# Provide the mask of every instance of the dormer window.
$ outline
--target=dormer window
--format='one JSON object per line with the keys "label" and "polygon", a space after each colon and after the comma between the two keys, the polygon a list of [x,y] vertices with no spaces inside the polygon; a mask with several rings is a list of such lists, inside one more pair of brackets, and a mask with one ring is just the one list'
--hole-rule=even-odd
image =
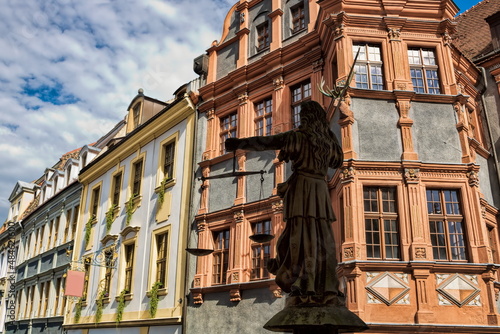
{"label": "dormer window", "polygon": [[58,178],[57,175],[54,179],[53,188],[53,193],[56,194],[58,190]]}
{"label": "dormer window", "polygon": [[72,167],[73,166],[69,165],[66,171],[66,185],[70,185],[69,184],[71,180],[71,175]]}

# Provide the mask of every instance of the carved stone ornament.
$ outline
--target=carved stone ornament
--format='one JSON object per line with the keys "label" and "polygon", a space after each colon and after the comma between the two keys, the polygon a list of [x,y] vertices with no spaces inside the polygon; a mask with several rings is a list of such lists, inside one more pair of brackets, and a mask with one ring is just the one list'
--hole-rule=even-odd
{"label": "carved stone ornament", "polygon": [[422,247],[419,247],[415,249],[415,258],[418,259],[426,259],[427,255],[426,254],[426,248]]}
{"label": "carved stone ornament", "polygon": [[202,293],[193,293],[193,296],[194,304],[203,304],[204,300],[203,302],[203,297]]}
{"label": "carved stone ornament", "polygon": [[351,166],[352,167],[348,167],[344,169],[343,169],[342,173],[342,177],[344,180],[348,180],[353,179],[356,173],[356,172],[355,168]]}
{"label": "carved stone ornament", "polygon": [[445,31],[442,35],[444,44],[446,46],[450,46],[452,41],[452,37],[448,34],[449,33]]}
{"label": "carved stone ornament", "polygon": [[235,221],[236,222],[238,223],[243,221],[244,217],[244,211],[242,210],[238,211],[236,211],[233,216]]}
{"label": "carved stone ornament", "polygon": [[244,23],[245,21],[245,14],[246,13],[242,12],[240,14],[240,24]]}
{"label": "carved stone ornament", "polygon": [[194,280],[194,286],[197,287],[201,286],[201,281],[200,277],[195,277]]}
{"label": "carved stone ornament", "polygon": [[477,172],[473,170],[467,173],[467,174],[469,185],[469,186],[474,187],[478,187],[479,185],[479,176]]}
{"label": "carved stone ornament", "polygon": [[237,272],[233,272],[232,275],[232,281],[234,282],[238,282],[239,280],[239,273]]}
{"label": "carved stone ornament", "polygon": [[274,284],[270,286],[269,289],[272,293],[275,298],[281,298],[283,297],[283,293],[282,290],[278,285]]}
{"label": "carved stone ornament", "polygon": [[245,93],[241,94],[238,96],[238,100],[240,105],[246,104],[248,100],[248,95],[246,91]]}
{"label": "carved stone ornament", "polygon": [[401,32],[400,29],[394,28],[389,28],[388,31],[388,35],[390,40],[400,40],[400,36]]}
{"label": "carved stone ornament", "polygon": [[348,247],[344,248],[344,257],[345,259],[349,259],[354,258],[354,248],[352,247]]}
{"label": "carved stone ornament", "polygon": [[405,83],[398,83],[397,85],[397,89],[400,90],[407,90],[407,84]]}
{"label": "carved stone ornament", "polygon": [[238,302],[241,301],[241,297],[240,290],[238,289],[231,289],[230,292],[230,301],[234,302]]}
{"label": "carved stone ornament", "polygon": [[420,170],[415,168],[405,168],[405,172],[404,177],[406,182],[409,183],[418,183],[420,178]]}
{"label": "carved stone ornament", "polygon": [[198,232],[201,232],[206,230],[206,226],[207,226],[206,220],[202,220],[197,222],[197,226]]}
{"label": "carved stone ornament", "polygon": [[337,24],[333,29],[334,37],[336,39],[343,37],[344,37],[345,24],[343,23],[339,23],[341,24]]}
{"label": "carved stone ornament", "polygon": [[279,90],[283,88],[284,86],[284,80],[282,76],[280,76],[276,78],[273,80],[274,89],[276,90]]}
{"label": "carved stone ornament", "polygon": [[281,213],[283,210],[283,200],[278,200],[280,201],[273,202],[272,205],[272,209],[274,213]]}
{"label": "carved stone ornament", "polygon": [[313,62],[312,64],[313,72],[318,72],[323,70],[323,67],[324,63],[323,59],[319,59],[319,60]]}
{"label": "carved stone ornament", "polygon": [[207,116],[208,120],[210,120],[214,118],[215,114],[215,109],[211,108],[213,109],[208,110],[207,112]]}

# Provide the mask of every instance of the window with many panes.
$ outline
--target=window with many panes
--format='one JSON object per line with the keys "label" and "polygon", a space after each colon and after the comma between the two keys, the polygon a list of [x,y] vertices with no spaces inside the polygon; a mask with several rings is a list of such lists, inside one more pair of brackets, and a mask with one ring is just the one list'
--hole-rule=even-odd
{"label": "window with many panes", "polygon": [[112,206],[114,207],[118,207],[119,205],[121,188],[122,178],[122,172],[118,173],[113,176],[112,197]]}
{"label": "window with many panes", "polygon": [[237,138],[237,114],[236,112],[220,118],[220,150],[221,154],[227,153],[225,149],[225,140],[229,138]]}
{"label": "window with many panes", "polygon": [[134,256],[135,244],[131,243],[133,244],[129,244],[125,245],[124,249],[125,253],[125,276],[124,289],[129,293],[131,292],[132,284],[133,267],[134,263]]}
{"label": "window with many panes", "polygon": [[427,208],[429,220],[430,235],[433,251],[433,256],[434,260],[449,261],[467,261],[467,255],[465,243],[465,224],[460,207],[459,194],[458,190],[441,190],[429,189],[426,191],[427,197]]}
{"label": "window with many panes", "polygon": [[167,249],[168,243],[167,245],[168,239],[168,232],[156,235],[156,245],[157,249],[156,266],[156,281],[162,283],[165,288],[166,285],[167,263],[168,247]]}
{"label": "window with many panes", "polygon": [[379,90],[383,90],[384,86],[383,82],[382,65],[382,60],[380,46],[367,44],[354,44],[353,47],[354,58],[359,50],[359,54],[354,68],[355,74],[356,88]]}
{"label": "window with many panes", "polygon": [[173,178],[174,163],[175,153],[175,142],[171,142],[166,144],[163,146],[164,153],[163,170],[164,179],[168,180]]}
{"label": "window with many panes", "polygon": [[266,21],[256,27],[257,33],[257,50],[260,51],[265,49],[269,47],[270,43],[269,25],[268,21]]}
{"label": "window with many panes", "polygon": [[438,73],[438,68],[434,50],[421,48],[408,48],[408,57],[410,68],[410,75],[415,93],[419,93],[440,94],[440,87]]}
{"label": "window with many panes", "polygon": [[395,188],[381,187],[364,187],[363,192],[364,208],[365,230],[367,258],[372,259],[400,259],[399,233],[398,228],[398,221],[396,201],[396,193]]}
{"label": "window with many panes", "polygon": [[225,284],[228,269],[229,261],[229,253],[230,231],[229,229],[225,230],[214,232],[214,241],[215,245],[213,255],[213,259],[212,282],[214,284]]}
{"label": "window with many panes", "polygon": [[[264,243],[252,243],[251,247],[252,255],[252,263],[251,280],[269,278],[269,273],[267,269],[267,263],[270,257],[270,252],[271,246],[269,241]],[[272,234],[271,229],[271,220],[266,220],[258,222],[252,224],[252,231],[254,235],[259,234]]]}
{"label": "window with many panes", "polygon": [[254,104],[255,112],[255,136],[266,136],[271,135],[272,125],[272,98],[268,98],[258,102]]}
{"label": "window with many panes", "polygon": [[297,128],[300,124],[300,117],[301,103],[310,100],[311,96],[311,84],[309,80],[294,86],[291,88],[292,96],[292,124],[293,128]]}
{"label": "window with many panes", "polygon": [[143,161],[144,160],[140,159],[133,164],[133,171],[132,192],[132,196],[135,196],[134,197],[139,195],[141,190],[142,173],[143,167]]}
{"label": "window with many panes", "polygon": [[291,8],[292,29],[292,33],[296,33],[301,31],[305,29],[307,27],[306,26],[304,4],[303,2]]}

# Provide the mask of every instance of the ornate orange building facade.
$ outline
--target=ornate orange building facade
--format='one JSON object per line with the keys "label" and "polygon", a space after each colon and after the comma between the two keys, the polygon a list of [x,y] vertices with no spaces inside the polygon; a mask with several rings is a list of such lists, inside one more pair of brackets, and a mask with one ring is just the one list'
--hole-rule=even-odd
{"label": "ornate orange building facade", "polygon": [[[459,10],[452,1],[397,0],[329,1],[241,0],[230,9],[223,26],[223,34],[197,62],[207,84],[200,88],[199,155],[199,196],[195,196],[197,240],[194,247],[215,250],[211,255],[197,258],[195,272],[189,278],[191,297],[186,320],[186,333],[264,333],[263,324],[284,305],[284,297],[265,268],[266,259],[274,256],[275,239],[268,243],[254,243],[248,237],[253,234],[268,233],[278,237],[283,228],[281,199],[276,195],[276,186],[290,175],[290,166],[277,160],[277,152],[224,152],[225,138],[275,134],[297,128],[301,101],[313,99],[327,108],[331,102],[318,88],[324,80],[326,86],[343,85],[353,64],[356,72],[348,90],[346,107],[327,109],[331,127],[342,143],[345,161],[342,168],[331,172],[329,184],[337,220],[334,224],[339,271],[349,308],[368,324],[372,333],[452,332],[457,333],[497,333],[500,329],[495,283],[498,279],[498,226],[499,188],[481,98],[481,71],[451,43],[456,27],[454,16]],[[205,179],[234,169],[238,171],[264,171],[267,173],[228,178]]]}

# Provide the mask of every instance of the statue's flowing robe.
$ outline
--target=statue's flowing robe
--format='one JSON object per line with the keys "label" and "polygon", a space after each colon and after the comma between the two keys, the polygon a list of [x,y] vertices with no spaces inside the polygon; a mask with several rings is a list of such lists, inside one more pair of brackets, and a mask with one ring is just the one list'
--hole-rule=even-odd
{"label": "statue's flowing robe", "polygon": [[314,148],[311,134],[299,129],[272,136],[243,138],[238,148],[254,150],[280,150],[279,157],[281,161],[291,161],[293,173],[285,183],[278,186],[278,193],[283,197],[285,228],[277,242],[277,250],[275,266],[276,282],[282,290],[293,295],[322,295],[330,293],[338,294],[338,279],[336,273],[337,262],[332,228],[331,224],[335,219],[326,179],[328,168],[337,168],[342,164],[343,158],[342,150],[334,135],[331,137],[332,147],[328,156],[320,158],[318,150]]}

